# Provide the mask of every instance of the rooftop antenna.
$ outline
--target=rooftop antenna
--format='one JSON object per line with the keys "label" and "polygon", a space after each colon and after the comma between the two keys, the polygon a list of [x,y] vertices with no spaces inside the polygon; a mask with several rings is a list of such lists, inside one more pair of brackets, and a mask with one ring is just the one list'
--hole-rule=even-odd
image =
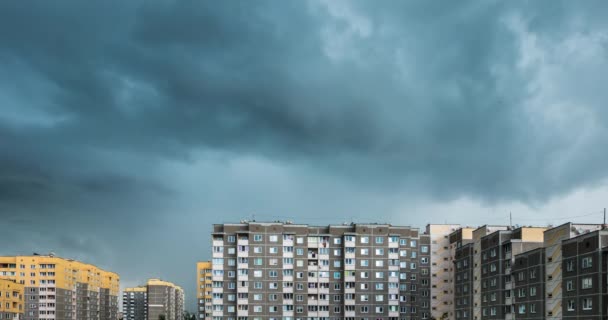
{"label": "rooftop antenna", "polygon": [[509,215],[510,223],[510,227],[512,231],[513,229],[512,218],[512,214],[510,211]]}
{"label": "rooftop antenna", "polygon": [[604,208],[603,215],[603,224],[606,225],[606,208]]}

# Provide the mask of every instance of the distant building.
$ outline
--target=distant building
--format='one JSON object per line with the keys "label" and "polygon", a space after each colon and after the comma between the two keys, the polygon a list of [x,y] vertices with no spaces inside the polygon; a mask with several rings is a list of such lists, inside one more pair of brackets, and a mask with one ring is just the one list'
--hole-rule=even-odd
{"label": "distant building", "polygon": [[119,276],[115,273],[103,270],[93,265],[70,259],[57,257],[52,254],[46,255],[35,254],[30,256],[8,256],[0,257],[0,279],[10,280],[23,286],[24,304],[23,319],[28,320],[46,319],[51,320],[118,320],[118,306]]}
{"label": "distant building", "polygon": [[147,299],[147,287],[135,287],[133,288],[125,288],[123,291],[123,309],[123,318],[126,320],[148,320],[147,314],[148,310]]}
{"label": "distant building", "polygon": [[11,280],[0,279],[0,319],[14,319],[18,320],[23,318],[24,310],[24,286]]}
{"label": "distant building", "polygon": [[172,283],[158,279],[149,279],[145,286],[130,288],[126,288],[123,292],[123,311],[125,320],[159,320],[164,318],[166,320],[181,320],[184,312],[184,292],[182,288]]}

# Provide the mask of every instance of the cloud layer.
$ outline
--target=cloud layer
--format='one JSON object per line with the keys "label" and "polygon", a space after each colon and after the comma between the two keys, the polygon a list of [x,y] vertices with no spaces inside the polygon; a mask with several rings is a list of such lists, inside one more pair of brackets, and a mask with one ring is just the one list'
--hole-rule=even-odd
{"label": "cloud layer", "polygon": [[[521,3],[487,2],[443,3],[328,1],[277,2],[143,1],[105,1],[97,3],[71,2],[0,3],[0,203],[0,217],[22,241],[7,253],[47,249],[95,261],[120,270],[126,283],[142,281],[144,276],[162,275],[188,284],[194,260],[207,258],[209,224],[256,216],[260,219],[294,218],[313,223],[337,222],[383,220],[418,225],[429,222],[413,215],[423,208],[462,209],[453,220],[478,223],[485,219],[461,200],[483,208],[502,208],[516,202],[520,208],[549,208],[561,198],[584,202],[581,192],[603,195],[608,168],[605,164],[607,140],[608,44],[607,4],[600,1],[582,4],[560,1]],[[159,255],[182,260],[184,267],[158,261]],[[29,239],[23,232],[34,229],[40,235]],[[162,254],[149,253],[150,246],[165,250]],[[157,266],[141,274],[142,264]]]}

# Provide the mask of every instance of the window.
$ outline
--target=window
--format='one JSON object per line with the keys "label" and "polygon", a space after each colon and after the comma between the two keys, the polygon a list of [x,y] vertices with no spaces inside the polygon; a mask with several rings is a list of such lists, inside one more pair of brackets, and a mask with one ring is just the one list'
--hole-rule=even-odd
{"label": "window", "polygon": [[566,268],[568,272],[572,272],[574,269],[574,260],[570,260],[566,262]]}
{"label": "window", "polygon": [[269,241],[272,242],[277,242],[278,240],[278,236],[276,235],[269,235]]}
{"label": "window", "polygon": [[518,308],[518,313],[521,314],[525,314],[526,310],[526,305],[524,304],[520,304]]}
{"label": "window", "polygon": [[536,296],[536,287],[530,287],[530,294],[528,295],[532,296]]}
{"label": "window", "polygon": [[232,235],[227,237],[227,241],[232,243],[236,241],[236,236]]}
{"label": "window", "polygon": [[362,243],[366,244],[369,243],[369,237],[365,236],[364,236],[360,238],[361,242]]}
{"label": "window", "polygon": [[421,250],[422,253],[428,253],[429,249],[428,250],[428,246],[421,246],[420,250]]}
{"label": "window", "polygon": [[592,278],[590,277],[586,277],[582,279],[582,289],[587,289],[592,288],[593,284]]}
{"label": "window", "polygon": [[582,260],[582,268],[588,268],[592,267],[592,257],[584,257]]}
{"label": "window", "polygon": [[341,244],[342,241],[341,240],[343,239],[339,238],[334,238],[334,244],[338,245]]}
{"label": "window", "polygon": [[375,255],[379,256],[380,255],[384,255],[384,249],[382,248],[376,248],[375,251]]}
{"label": "window", "polygon": [[384,237],[379,236],[375,238],[375,243],[378,244],[383,244],[384,242]]}
{"label": "window", "polygon": [[254,247],[253,249],[254,253],[262,253],[262,247]]}
{"label": "window", "polygon": [[572,280],[568,280],[566,283],[566,289],[567,291],[571,291],[574,290],[573,282]]}
{"label": "window", "polygon": [[269,247],[269,253],[272,254],[277,254],[278,252],[278,248],[276,247]]}
{"label": "window", "polygon": [[411,240],[410,243],[410,247],[416,247],[417,245],[417,241],[415,240]]}
{"label": "window", "polygon": [[583,298],[582,303],[582,309],[585,310],[591,310],[592,308],[592,299],[590,298]]}
{"label": "window", "polygon": [[259,234],[255,234],[254,237],[254,241],[258,242],[261,241],[262,241],[263,237],[263,236]]}
{"label": "window", "polygon": [[568,300],[567,305],[567,310],[570,311],[574,311],[575,309],[575,300],[571,299],[572,300]]}

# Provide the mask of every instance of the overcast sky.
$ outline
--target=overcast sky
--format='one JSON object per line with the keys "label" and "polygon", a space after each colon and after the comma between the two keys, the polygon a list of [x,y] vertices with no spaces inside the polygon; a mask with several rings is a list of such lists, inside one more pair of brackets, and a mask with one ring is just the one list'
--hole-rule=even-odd
{"label": "overcast sky", "polygon": [[123,286],[142,284],[149,277],[160,277],[185,287],[191,311],[195,300],[195,261],[209,259],[211,224],[244,220],[289,220],[302,223],[385,222],[423,227],[428,223],[506,224],[511,211],[516,225],[557,224],[572,220],[579,222],[600,222],[608,197],[608,1],[596,1],[130,1],[0,1],[0,219],[4,238],[0,254],[27,254],[52,251],[61,256],[81,259],[120,273]]}

